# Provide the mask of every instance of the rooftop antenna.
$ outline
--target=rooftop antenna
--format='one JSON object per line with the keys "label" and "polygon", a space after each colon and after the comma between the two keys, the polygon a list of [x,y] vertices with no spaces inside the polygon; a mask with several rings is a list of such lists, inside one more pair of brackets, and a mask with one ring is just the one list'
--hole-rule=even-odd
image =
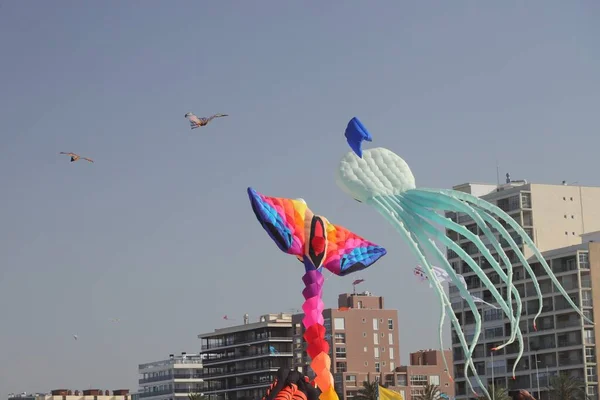
{"label": "rooftop antenna", "polygon": [[500,186],[500,179],[499,164],[497,158],[496,160],[496,167],[497,181],[497,185]]}

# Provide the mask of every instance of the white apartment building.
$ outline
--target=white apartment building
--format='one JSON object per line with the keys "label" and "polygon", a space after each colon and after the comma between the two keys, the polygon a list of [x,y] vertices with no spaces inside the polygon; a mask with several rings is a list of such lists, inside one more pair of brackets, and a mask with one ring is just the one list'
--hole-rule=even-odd
{"label": "white apartment building", "polygon": [[197,335],[202,340],[203,370],[203,376],[206,384],[204,393],[210,400],[255,400],[261,398],[274,378],[277,371],[280,367],[292,367],[292,314],[269,314],[260,316],[257,322],[250,322],[248,314],[244,315],[244,324],[218,329],[213,332]]}
{"label": "white apartment building", "polygon": [[[484,382],[511,389],[527,389],[539,400],[548,400],[548,375],[567,373],[584,381],[591,399],[598,399],[598,375],[595,345],[598,333],[573,310],[556,290],[540,264],[531,259],[532,252],[517,237],[513,236],[535,272],[543,295],[543,312],[538,319],[538,331],[533,331],[532,322],[539,305],[533,282],[505,241],[499,240],[514,267],[514,283],[523,301],[523,308],[520,325],[524,338],[525,353],[517,366],[516,380],[512,380],[512,369],[516,360],[518,346],[516,342],[492,354],[491,348],[508,340],[510,333],[510,324],[501,311],[482,306],[478,307],[483,322],[482,333],[473,355],[476,369]],[[462,184],[453,189],[473,194],[501,208],[520,224],[534,242],[573,301],[584,309],[586,315],[600,321],[593,306],[595,296],[600,296],[600,289],[594,294],[591,287],[600,285],[600,243],[595,243],[592,232],[600,231],[600,187],[531,184],[520,180],[499,186],[484,184]],[[449,249],[446,256],[456,272],[464,276],[470,293],[491,303],[495,302],[489,291],[484,289],[474,272]],[[506,287],[479,251],[470,241],[454,232],[448,230],[446,235],[459,244],[485,271],[497,288],[506,296]],[[464,379],[464,356],[453,327],[452,336],[456,390],[456,399],[473,398]],[[461,299],[456,288],[450,285],[450,294],[452,305],[468,341],[474,337],[474,317],[466,303]],[[447,212],[446,216],[478,235],[482,234],[468,215]],[[498,259],[492,247],[488,246],[494,257]],[[471,377],[472,385],[479,391],[475,382]],[[506,228],[511,235],[514,230]]]}
{"label": "white apartment building", "polygon": [[140,400],[176,400],[187,399],[189,394],[202,394],[203,389],[202,368],[202,357],[197,354],[189,354],[184,352],[177,356],[171,354],[168,359],[144,364],[140,364],[138,370],[140,375],[138,396]]}

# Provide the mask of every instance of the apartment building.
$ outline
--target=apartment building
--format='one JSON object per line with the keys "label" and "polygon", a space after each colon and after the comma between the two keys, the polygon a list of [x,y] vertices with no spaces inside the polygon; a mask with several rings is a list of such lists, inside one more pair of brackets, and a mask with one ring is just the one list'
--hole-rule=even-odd
{"label": "apartment building", "polygon": [[[401,394],[404,400],[411,400],[425,393],[425,386],[428,384],[437,385],[441,393],[445,394],[449,399],[453,399],[455,395],[454,385],[443,362],[442,351],[438,350],[428,349],[410,353],[410,365],[397,367],[395,371],[383,374],[382,381],[382,385]],[[453,359],[451,350],[444,350],[443,353],[445,355],[448,366],[452,368]]]}
{"label": "apartment building", "polygon": [[202,376],[205,382],[204,395],[211,400],[238,400],[243,399],[254,400],[262,397],[280,367],[292,367],[292,315],[283,313],[262,315],[257,322],[250,322],[248,314],[244,315],[244,324],[218,329],[213,332],[197,335],[202,342],[203,368]]}
{"label": "apartment building", "polygon": [[[330,352],[336,392],[347,399],[353,396],[366,380],[372,381],[380,379],[383,373],[394,371],[399,364],[398,323],[398,315],[397,310],[384,309],[384,297],[374,296],[367,292],[356,294],[340,294],[338,298],[338,308],[327,309],[323,311],[326,337],[330,345]],[[293,366],[309,376],[314,376],[310,366],[310,358],[306,351],[306,344],[303,338],[305,330],[302,322],[303,314],[295,314],[292,320],[294,327],[294,357]]]}
{"label": "apartment building", "polygon": [[138,365],[138,371],[140,376],[137,397],[144,400],[180,400],[187,399],[188,394],[202,393],[203,389],[202,368],[202,357],[198,354],[190,354],[182,351],[181,355],[170,354],[168,359]]}
{"label": "apartment building", "polygon": [[[496,235],[514,266],[514,283],[523,301],[520,327],[523,332],[525,351],[517,367],[516,381],[511,378],[518,351],[517,342],[492,354],[491,348],[508,340],[511,326],[502,311],[480,306],[479,311],[483,318],[482,335],[473,355],[476,369],[484,382],[511,389],[527,389],[539,400],[548,400],[548,377],[563,372],[585,381],[590,399],[598,399],[598,376],[595,346],[597,334],[593,326],[589,325],[575,313],[556,290],[540,263],[533,261],[531,251],[513,231],[506,228],[528,259],[537,276],[543,297],[543,312],[537,322],[539,331],[533,331],[532,320],[538,310],[539,304],[534,284],[505,240]],[[600,187],[531,184],[524,181],[509,182],[503,185],[465,184],[452,188],[473,194],[497,206],[512,216],[532,239],[573,301],[582,307],[587,316],[600,318],[593,308],[594,299],[600,291],[593,292],[591,288],[600,286],[600,243],[593,242],[598,235],[592,232],[600,230]],[[479,280],[466,263],[462,262],[452,250],[448,249],[447,256],[454,270],[464,276],[469,290],[473,294],[493,304],[494,300],[488,290],[483,289]],[[465,238],[448,230],[446,235],[459,244],[476,261],[503,295],[507,293],[506,287],[477,248]],[[464,356],[455,331],[452,327],[455,387],[457,399],[473,398],[469,392],[464,377]],[[474,338],[474,315],[458,294],[457,288],[450,285],[451,302],[468,340]],[[447,217],[463,225],[476,235],[484,235],[466,214],[446,213]],[[488,242],[482,240],[496,259],[497,255]],[[474,380],[470,378],[477,392],[481,392]]]}

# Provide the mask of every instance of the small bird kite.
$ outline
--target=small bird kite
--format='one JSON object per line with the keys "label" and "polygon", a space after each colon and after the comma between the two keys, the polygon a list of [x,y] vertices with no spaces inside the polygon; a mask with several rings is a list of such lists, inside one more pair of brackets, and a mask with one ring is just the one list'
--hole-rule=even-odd
{"label": "small bird kite", "polygon": [[92,159],[84,157],[82,157],[79,155],[75,153],[69,152],[60,152],[60,154],[62,154],[67,155],[71,157],[70,161],[73,162],[77,161],[81,159],[85,160],[91,163],[95,162]]}
{"label": "small bird kite", "polygon": [[189,112],[185,114],[185,119],[186,117],[189,121],[191,126],[191,129],[194,129],[205,126],[211,121],[216,118],[225,117],[229,115],[227,114],[215,114],[209,117],[204,117],[200,118],[190,112]]}

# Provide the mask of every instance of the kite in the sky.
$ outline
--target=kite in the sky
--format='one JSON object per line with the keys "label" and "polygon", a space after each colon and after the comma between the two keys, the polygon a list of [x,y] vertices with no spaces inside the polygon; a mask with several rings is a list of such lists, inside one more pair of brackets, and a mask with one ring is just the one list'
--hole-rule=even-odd
{"label": "kite in the sky", "polygon": [[78,340],[78,335],[74,334],[73,336],[74,340]]}
{"label": "kite in the sky", "polygon": [[198,117],[192,113],[190,112],[189,112],[185,114],[185,119],[186,117],[189,121],[191,126],[191,129],[194,129],[205,126],[211,121],[216,118],[225,117],[229,115],[227,114],[215,114],[209,117]]}
{"label": "kite in the sky", "polygon": [[348,124],[345,132],[345,136],[350,147],[358,156],[362,158],[362,142],[365,141],[372,142],[372,136],[368,131],[358,119],[359,118],[353,117]]}
{"label": "kite in the sky", "polygon": [[[441,268],[436,266],[431,266],[435,277],[440,283],[448,282],[449,284],[453,284],[449,274],[445,270]],[[422,281],[428,280],[427,274],[419,264],[414,270],[414,275]],[[481,303],[486,305],[495,309],[500,308],[491,304],[476,296],[470,295],[475,303]],[[465,290],[467,290],[467,284],[464,277],[458,273],[457,275],[460,281]],[[434,287],[431,282],[429,284],[430,288]],[[462,298],[466,300],[461,294],[460,294]]]}
{"label": "kite in the sky", "polygon": [[[523,354],[523,338],[519,325],[523,302],[513,282],[513,266],[503,247],[509,247],[529,274],[538,296],[539,304],[533,327],[537,329],[536,320],[543,310],[542,294],[535,274],[517,242],[526,244],[532,251],[535,257],[569,305],[587,321],[593,324],[583,313],[568,295],[531,239],[519,224],[500,208],[471,194],[452,190],[417,188],[413,174],[404,160],[389,150],[382,148],[364,150],[362,159],[353,152],[347,153],[340,162],[336,180],[341,189],[357,201],[370,205],[385,217],[405,239],[426,273],[442,306],[439,334],[440,345],[442,349],[442,326],[447,310],[465,355],[465,376],[468,387],[473,390],[468,374],[470,368],[481,390],[489,397],[486,387],[478,376],[472,359],[472,355],[481,333],[481,316],[475,303],[446,258],[445,253],[436,246],[437,241],[455,253],[477,275],[484,289],[488,290],[509,320],[511,333],[507,342],[492,349],[498,350],[518,340],[519,352],[513,368],[513,379],[517,365]],[[475,319],[475,334],[471,343],[467,344],[464,334],[447,295],[440,282],[436,279],[432,266],[434,262],[447,272],[451,280],[468,303]],[[458,244],[449,238],[439,227],[456,232],[471,241],[508,288],[507,293],[503,296],[476,261]],[[438,212],[455,212],[469,217],[500,257],[496,260],[479,236]],[[508,233],[507,227],[513,228],[514,233]],[[512,307],[516,300],[516,312]],[[507,243],[501,245],[500,240]]]}
{"label": "kite in the sky", "polygon": [[59,154],[67,155],[71,157],[70,160],[72,162],[78,161],[78,160],[82,159],[91,163],[95,162],[91,159],[86,157],[82,157],[79,155],[75,153],[69,152],[60,152]]}
{"label": "kite in the sky", "polygon": [[236,320],[232,318],[231,318],[227,315],[224,315],[223,318],[223,320]]}
{"label": "kite in the sky", "polygon": [[321,298],[324,279],[322,272],[324,268],[336,275],[342,276],[367,268],[387,253],[385,249],[362,238],[340,226],[332,224],[324,217],[313,214],[304,200],[268,197],[248,187],[248,193],[255,216],[272,239],[282,251],[298,258],[304,265],[305,273],[302,278],[305,287],[302,293],[305,300],[302,306],[304,313],[303,324],[305,328],[304,338],[308,345],[306,350],[312,360],[310,366],[316,375],[315,382],[321,392],[320,400],[337,400],[338,397],[334,389],[334,380],[330,370],[329,344],[326,340],[323,314],[324,304]]}

